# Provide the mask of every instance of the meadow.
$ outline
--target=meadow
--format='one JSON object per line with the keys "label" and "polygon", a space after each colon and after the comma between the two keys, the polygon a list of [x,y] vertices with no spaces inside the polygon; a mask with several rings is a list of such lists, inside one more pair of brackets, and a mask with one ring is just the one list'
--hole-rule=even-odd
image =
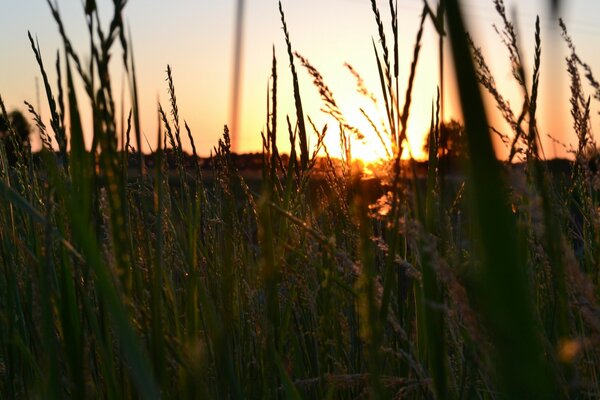
{"label": "meadow", "polygon": [[[0,398],[332,398],[489,399],[599,398],[600,310],[597,298],[600,287],[599,159],[591,132],[590,103],[600,101],[600,87],[588,65],[579,58],[564,24],[574,134],[579,138],[566,174],[555,176],[541,155],[536,117],[542,44],[538,20],[534,38],[519,38],[501,0],[494,0],[513,75],[524,95],[519,109],[513,110],[500,92],[480,50],[467,36],[457,0],[441,1],[436,10],[425,4],[416,38],[399,38],[397,8],[392,0],[384,11],[372,0],[376,42],[373,47],[381,93],[385,103],[385,124],[378,129],[383,142],[390,143],[390,158],[377,166],[383,193],[369,193],[352,157],[352,144],[362,133],[347,122],[320,72],[294,50],[283,6],[279,5],[287,52],[281,61],[273,57],[266,130],[256,137],[264,143],[259,181],[250,184],[235,165],[227,126],[206,167],[190,161],[183,144],[188,143],[198,161],[192,133],[180,116],[171,68],[166,69],[170,102],[157,113],[162,122],[150,164],[139,149],[142,142],[135,65],[122,16],[126,1],[114,0],[114,15],[106,31],[102,30],[94,0],[85,2],[85,15],[91,37],[89,63],[72,46],[57,8],[47,1],[65,44],[56,63],[58,82],[49,82],[37,42],[30,36],[33,54],[38,62],[51,115],[49,128],[30,105],[44,147],[35,156],[10,125],[0,146]],[[439,104],[411,104],[412,83],[418,66],[423,26],[431,20],[441,39],[450,41],[464,117],[464,149],[457,172],[448,170],[448,141],[444,139]],[[298,69],[306,68],[323,100],[323,107],[339,124],[342,160],[331,158],[322,138],[331,132],[317,129],[303,110]],[[401,159],[411,107],[432,107],[426,173],[417,173],[415,161]],[[482,89],[490,93],[512,131],[502,136],[511,153],[508,160],[498,160],[491,143],[494,133],[485,117]],[[132,107],[124,121],[113,93],[110,63],[121,63],[127,73]],[[398,41],[414,41],[411,69],[405,76],[398,68]],[[277,126],[278,96],[294,96],[295,114],[287,117],[287,126]],[[535,55],[527,70],[517,41],[535,40]],[[293,93],[281,93],[276,81],[283,72],[293,77]],[[93,131],[84,133],[81,107],[91,107]],[[290,141],[291,155],[279,154],[280,138]],[[399,81],[408,82],[406,93],[398,93]],[[91,148],[86,148],[84,137],[93,137]],[[0,97],[1,114],[10,119]],[[384,25],[383,12],[392,23]]]}

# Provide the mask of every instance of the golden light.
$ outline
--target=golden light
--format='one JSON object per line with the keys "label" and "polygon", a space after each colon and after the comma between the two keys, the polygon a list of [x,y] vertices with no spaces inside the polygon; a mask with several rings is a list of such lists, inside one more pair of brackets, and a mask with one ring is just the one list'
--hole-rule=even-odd
{"label": "golden light", "polygon": [[[357,129],[364,136],[360,139],[350,132],[346,132],[351,144],[351,158],[360,160],[366,164],[374,163],[393,158],[393,149],[387,124],[379,112],[372,106],[368,111],[355,106],[355,111],[351,112],[342,109],[343,115],[349,125]],[[425,130],[421,132],[416,130],[430,122],[414,121],[415,132],[408,132],[409,141],[403,141],[403,148],[402,159],[408,159],[412,157],[419,160],[425,159],[427,156],[423,150]],[[334,128],[329,130],[325,142],[329,154],[334,157],[342,157],[342,150],[338,124],[332,117],[327,115],[325,123]],[[409,122],[409,129],[414,127]]]}

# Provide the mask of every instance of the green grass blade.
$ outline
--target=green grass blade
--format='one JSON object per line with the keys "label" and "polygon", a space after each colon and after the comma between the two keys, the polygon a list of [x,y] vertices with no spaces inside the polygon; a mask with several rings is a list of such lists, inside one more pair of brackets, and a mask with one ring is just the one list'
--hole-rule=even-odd
{"label": "green grass blade", "polygon": [[476,304],[492,338],[495,348],[494,362],[499,372],[502,392],[513,398],[550,398],[556,395],[555,382],[545,358],[538,325],[532,302],[532,294],[527,275],[527,265],[517,243],[517,225],[505,191],[506,185],[492,145],[485,110],[479,88],[460,9],[457,0],[447,0],[448,25],[461,103],[464,113],[470,158],[470,184],[472,193],[473,221],[476,231],[482,264],[478,276]]}

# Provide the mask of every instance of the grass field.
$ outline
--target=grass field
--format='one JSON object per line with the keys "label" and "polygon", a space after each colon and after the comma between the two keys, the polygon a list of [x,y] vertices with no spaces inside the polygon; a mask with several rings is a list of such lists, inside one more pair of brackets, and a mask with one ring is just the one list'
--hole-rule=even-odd
{"label": "grass field", "polygon": [[[560,179],[550,173],[540,154],[536,116],[542,43],[537,23],[531,73],[523,67],[516,36],[501,0],[496,1],[515,79],[523,91],[522,108],[514,112],[499,92],[480,52],[466,35],[457,0],[442,1],[437,11],[425,6],[417,38],[399,39],[395,4],[381,11],[372,0],[378,42],[373,43],[387,119],[380,132],[391,145],[391,158],[380,167],[382,197],[369,191],[352,159],[351,144],[361,134],[346,121],[319,72],[293,50],[283,8],[279,4],[288,53],[282,63],[274,57],[260,179],[249,184],[234,164],[229,131],[226,127],[206,171],[183,154],[184,142],[197,151],[187,124],[181,125],[171,69],[166,70],[171,102],[158,115],[163,122],[150,166],[134,148],[142,142],[135,67],[121,18],[125,2],[114,0],[115,14],[107,32],[97,28],[97,10],[87,1],[86,20],[95,39],[91,45],[92,62],[86,65],[72,47],[57,9],[48,1],[64,41],[58,82],[49,82],[38,46],[31,38],[32,49],[39,64],[51,113],[50,128],[36,120],[45,146],[35,158],[28,146],[18,144],[14,126],[0,146],[0,398],[321,398],[498,399],[595,398],[600,396],[600,309],[597,298],[600,287],[600,207],[596,145],[591,137],[590,102],[600,100],[600,87],[587,64],[579,58],[564,26],[574,132],[578,140],[570,170]],[[439,105],[433,106],[426,175],[416,173],[416,163],[400,160],[411,108],[431,105],[411,104],[412,81],[418,65],[423,25],[430,18],[451,44],[464,120],[467,151],[459,174],[445,168]],[[297,72],[306,67],[323,99],[325,109],[338,121],[344,158],[332,161],[317,129],[303,112]],[[513,131],[505,136],[512,161],[522,161],[519,171],[496,159],[480,89],[489,90]],[[127,70],[132,106],[127,122],[121,125],[109,73],[109,59]],[[277,75],[292,74],[295,112],[286,126],[277,126]],[[397,69],[399,40],[414,40],[413,66],[405,77]],[[93,132],[83,132],[80,110],[91,106]],[[283,137],[291,140],[291,155],[281,155],[276,144]],[[109,55],[116,44],[126,51],[123,58]],[[390,12],[391,27],[381,22],[383,12]],[[399,80],[408,82],[406,93],[398,93]],[[84,136],[93,138],[91,150],[84,147]],[[88,97],[77,98],[79,84]],[[1,115],[9,117],[0,97]]]}

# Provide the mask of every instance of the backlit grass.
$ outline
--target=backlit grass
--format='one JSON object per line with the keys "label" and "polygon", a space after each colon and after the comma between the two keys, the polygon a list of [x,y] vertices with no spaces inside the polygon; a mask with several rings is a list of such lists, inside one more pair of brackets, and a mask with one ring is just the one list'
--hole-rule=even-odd
{"label": "backlit grass", "polygon": [[[478,47],[467,36],[457,0],[441,1],[435,12],[425,3],[416,38],[399,38],[397,9],[393,0],[384,12],[374,0],[374,58],[385,108],[384,119],[366,116],[384,143],[391,143],[389,160],[377,170],[378,184],[365,180],[352,158],[352,143],[361,140],[361,132],[347,122],[319,70],[293,48],[294,27],[286,25],[284,5],[278,4],[287,48],[283,63],[273,54],[266,130],[256,136],[263,144],[260,181],[248,179],[237,169],[227,126],[207,166],[188,165],[184,147],[196,148],[191,131],[179,113],[174,72],[167,66],[168,105],[158,105],[157,116],[161,122],[152,158],[139,153],[142,136],[134,61],[122,15],[126,2],[114,0],[114,15],[106,31],[100,30],[95,2],[86,2],[86,19],[91,36],[91,62],[86,64],[71,45],[56,5],[48,1],[65,45],[56,61],[59,82],[49,82],[40,49],[31,34],[31,45],[42,75],[51,116],[48,128],[30,105],[44,147],[34,156],[10,123],[0,149],[0,398],[415,398],[460,399],[591,398],[600,396],[598,369],[600,322],[598,305],[600,240],[597,151],[590,131],[590,103],[600,99],[599,86],[589,66],[578,57],[565,25],[561,23],[567,47],[573,126],[579,142],[568,171],[560,174],[542,159],[536,117],[541,57],[544,51],[538,22],[534,38],[535,52],[531,72],[526,69],[502,1],[494,0],[502,23],[514,76],[523,91],[522,108],[515,112],[501,95]],[[412,82],[418,72],[422,33],[429,22],[451,46],[464,116],[467,156],[449,164],[442,134],[440,93],[432,93],[432,105],[412,104]],[[411,108],[424,106],[432,109],[426,171],[413,160],[401,160]],[[306,68],[323,100],[325,111],[339,123],[339,129],[317,128],[302,106],[297,68]],[[480,89],[489,90],[512,130],[504,134],[513,165],[496,158]],[[122,63],[128,77],[131,111],[120,112],[113,94],[109,63]],[[284,126],[277,125],[279,96],[294,96],[295,111]],[[405,74],[398,67],[400,40],[413,40],[412,64]],[[339,132],[342,160],[331,159],[323,137]],[[276,83],[279,75],[292,73],[293,93],[283,93]],[[83,131],[80,109],[91,106],[93,130]],[[281,154],[276,143],[284,137],[291,142],[291,155]],[[384,26],[382,13],[390,12],[392,26]],[[110,57],[118,42],[124,57]],[[400,80],[408,82],[406,93],[399,93]],[[84,147],[85,136],[93,138],[90,150]],[[1,115],[10,120],[0,97]],[[79,84],[87,97],[77,98]]]}

